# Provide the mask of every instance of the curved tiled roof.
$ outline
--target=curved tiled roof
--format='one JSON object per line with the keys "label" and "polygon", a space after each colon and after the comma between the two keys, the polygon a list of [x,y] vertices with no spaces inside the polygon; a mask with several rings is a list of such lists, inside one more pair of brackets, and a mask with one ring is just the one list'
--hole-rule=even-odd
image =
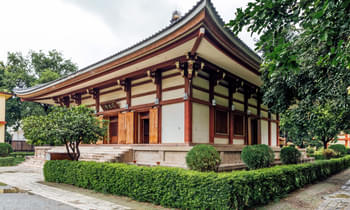
{"label": "curved tiled roof", "polygon": [[81,69],[69,75],[60,78],[56,80],[52,81],[32,87],[23,89],[16,89],[13,91],[17,94],[27,94],[38,91],[47,87],[49,87],[59,83],[65,81],[92,70],[107,63],[132,53],[158,40],[162,37],[177,29],[184,24],[199,12],[206,8],[213,13],[214,17],[219,25],[223,30],[231,39],[236,45],[254,60],[259,63],[261,62],[261,58],[250,48],[242,41],[237,37],[236,37],[232,31],[225,27],[225,23],[219,15],[217,11],[210,0],[201,0],[194,6],[185,14],[183,16],[166,27],[160,30],[149,37],[133,45],[114,54],[99,61]]}

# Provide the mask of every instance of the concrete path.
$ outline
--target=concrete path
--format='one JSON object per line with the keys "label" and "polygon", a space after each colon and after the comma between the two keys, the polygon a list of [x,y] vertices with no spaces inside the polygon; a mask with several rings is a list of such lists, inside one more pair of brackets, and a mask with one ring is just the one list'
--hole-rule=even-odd
{"label": "concrete path", "polygon": [[303,188],[291,193],[284,198],[278,201],[270,203],[270,204],[256,208],[256,209],[261,210],[339,210],[350,210],[350,168],[344,171],[316,184],[306,186]]}
{"label": "concrete path", "polygon": [[109,209],[118,210],[131,209],[131,208],[113,203],[108,201],[94,198],[81,194],[74,192],[64,190],[39,183],[43,181],[42,169],[36,168],[31,168],[23,166],[18,166],[14,167],[0,167],[0,181],[9,185],[17,187],[21,189],[40,196],[66,204],[79,209],[94,210],[111,210]]}

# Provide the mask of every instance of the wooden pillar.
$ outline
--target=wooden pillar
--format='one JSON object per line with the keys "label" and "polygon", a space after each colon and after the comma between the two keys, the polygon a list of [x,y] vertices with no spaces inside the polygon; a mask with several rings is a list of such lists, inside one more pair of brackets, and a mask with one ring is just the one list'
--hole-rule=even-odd
{"label": "wooden pillar", "polygon": [[96,110],[97,114],[100,110],[100,93],[99,89],[95,89],[95,94],[94,92],[95,96],[94,94],[95,100]]}
{"label": "wooden pillar", "polygon": [[[159,104],[162,100],[162,75],[160,70],[156,71],[155,79],[156,83],[156,96],[158,100]],[[162,121],[162,111],[160,106],[158,106],[158,141],[159,145],[161,143]]]}
{"label": "wooden pillar", "polygon": [[233,144],[233,115],[232,110],[231,108],[233,103],[233,99],[232,97],[234,90],[233,92],[233,87],[230,86],[229,89],[229,144]]}
{"label": "wooden pillar", "polygon": [[65,96],[62,98],[62,102],[65,107],[66,105],[66,108],[69,108],[70,106],[70,97],[69,96]]}
{"label": "wooden pillar", "polygon": [[277,137],[276,142],[277,140],[276,145],[279,146],[279,114],[276,114],[276,139]]}
{"label": "wooden pillar", "polygon": [[191,90],[190,92],[191,87],[191,83],[188,76],[185,74],[184,80],[185,78],[185,93],[187,96],[187,97],[184,103],[185,113],[185,124],[184,122],[185,128],[184,135],[185,139],[184,139],[186,144],[187,142],[188,144],[192,143],[192,109],[191,94]]}
{"label": "wooden pillar", "polygon": [[126,101],[128,108],[129,109],[131,105],[131,83],[130,79],[126,79],[125,82],[126,99]]}
{"label": "wooden pillar", "polygon": [[72,94],[72,98],[74,101],[78,106],[81,105],[81,98],[82,94],[81,93],[77,93],[73,95]]}
{"label": "wooden pillar", "polygon": [[261,129],[261,96],[258,92],[257,97],[257,110],[258,120],[257,118],[258,122],[258,134],[257,132],[258,138],[258,144],[259,144],[263,143],[261,141],[262,139],[261,132],[262,134]]}
{"label": "wooden pillar", "polygon": [[249,94],[247,88],[245,88],[244,93],[244,111],[245,121],[244,119],[245,125],[245,131],[244,140],[246,145],[250,144],[249,143],[249,122],[248,124],[249,120],[248,117],[249,117],[247,113],[248,111],[248,104]]}
{"label": "wooden pillar", "polygon": [[215,120],[215,109],[213,105],[212,106],[212,102],[214,98],[214,87],[216,82],[213,74],[210,74],[209,81],[209,102],[210,106],[209,123],[209,142],[210,144],[214,144],[215,128],[215,124],[214,126]]}
{"label": "wooden pillar", "polygon": [[271,146],[271,114],[272,113],[268,112],[268,145]]}

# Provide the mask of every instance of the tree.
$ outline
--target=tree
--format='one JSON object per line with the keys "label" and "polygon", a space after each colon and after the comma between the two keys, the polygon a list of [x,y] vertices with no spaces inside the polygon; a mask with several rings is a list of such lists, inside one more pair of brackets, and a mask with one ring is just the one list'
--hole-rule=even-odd
{"label": "tree", "polygon": [[23,128],[25,137],[29,140],[31,144],[38,145],[65,145],[68,154],[71,160],[79,160],[80,155],[79,144],[83,143],[87,144],[94,143],[105,136],[106,130],[106,125],[95,117],[93,110],[83,106],[77,106],[72,108],[56,107],[48,115],[40,116],[32,116],[28,117],[23,120]]}
{"label": "tree", "polygon": [[[350,1],[342,0],[313,1],[309,0],[284,0],[280,1],[260,0],[249,4],[245,10],[237,9],[236,18],[227,24],[236,34],[244,28],[242,27],[248,26],[248,31],[259,34],[260,38],[256,45],[258,50],[262,52],[263,62],[261,66],[263,84],[262,89],[264,93],[263,102],[274,112],[282,113],[282,123],[283,117],[287,117],[286,122],[297,122],[295,126],[286,126],[293,129],[288,134],[299,133],[299,138],[306,135],[310,139],[321,138],[325,146],[325,139],[333,138],[339,131],[349,129],[350,123],[341,123],[350,117],[349,96],[346,89],[350,86],[350,17]],[[285,122],[282,126],[289,124]],[[326,133],[323,129],[327,129]]]}
{"label": "tree", "polygon": [[[0,90],[7,90],[8,92],[12,92],[14,88],[26,88],[51,81],[67,75],[77,70],[77,65],[68,59],[64,59],[62,54],[55,50],[51,50],[47,54],[42,51],[37,52],[31,51],[25,57],[20,53],[8,53],[7,59],[7,63],[0,62]],[[11,126],[16,130],[20,125],[21,119],[33,115],[46,115],[50,110],[48,105],[30,102],[23,102],[17,97],[13,97],[6,102],[6,116],[7,126]]]}

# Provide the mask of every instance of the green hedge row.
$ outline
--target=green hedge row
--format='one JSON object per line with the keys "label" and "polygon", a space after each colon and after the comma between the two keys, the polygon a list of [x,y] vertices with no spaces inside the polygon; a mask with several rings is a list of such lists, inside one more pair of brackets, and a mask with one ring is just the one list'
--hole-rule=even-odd
{"label": "green hedge row", "polygon": [[342,158],[295,165],[275,166],[276,167],[247,171],[237,171],[228,173],[200,172],[186,170],[177,168],[157,167],[144,167],[112,163],[81,162],[63,160],[49,161],[44,164],[44,176],[46,181],[70,184],[100,192],[131,197],[136,200],[150,202],[168,207],[187,209],[199,208],[202,209],[242,209],[268,203],[270,201],[280,197],[307,184],[324,179],[350,166],[350,155]]}
{"label": "green hedge row", "polygon": [[0,166],[11,166],[15,165],[15,158],[13,157],[0,157]]}
{"label": "green hedge row", "polygon": [[10,156],[15,157],[23,157],[24,158],[26,156],[33,156],[34,154],[34,152],[14,152],[10,153]]}

